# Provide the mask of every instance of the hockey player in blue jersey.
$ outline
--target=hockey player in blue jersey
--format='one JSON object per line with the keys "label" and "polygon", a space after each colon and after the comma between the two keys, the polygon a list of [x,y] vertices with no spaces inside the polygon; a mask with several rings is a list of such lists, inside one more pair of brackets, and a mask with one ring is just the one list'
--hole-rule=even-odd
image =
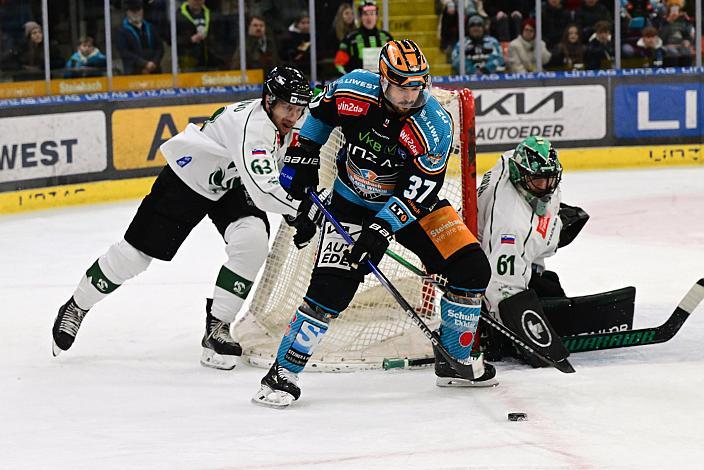
{"label": "hockey player in blue jersey", "polygon": [[328,221],[324,224],[311,281],[302,303],[294,313],[278,349],[275,362],[261,382],[261,387],[252,400],[256,403],[273,407],[286,407],[301,396],[296,380],[331,323],[347,308],[364,277],[369,271],[366,260],[379,263],[392,238],[418,255],[428,272],[441,274],[449,280],[450,290],[442,297],[440,335],[443,346],[457,359],[473,366],[480,378],[471,381],[460,378],[445,360],[436,352],[435,372],[439,386],[487,386],[496,384],[494,367],[470,355],[479,317],[482,298],[491,274],[490,266],[476,239],[447,200],[437,198],[444,180],[452,137],[452,119],[430,92],[429,65],[418,46],[411,40],[389,41],[380,51],[379,74],[358,69],[341,77],[311,102],[310,113],[301,130],[298,141],[287,150],[280,179],[283,187],[295,199],[303,200],[308,190],[317,188],[320,149],[336,126],[340,126],[346,142],[337,155],[337,174],[329,210],[348,229],[355,241],[343,258],[330,256],[326,249],[345,242]]}

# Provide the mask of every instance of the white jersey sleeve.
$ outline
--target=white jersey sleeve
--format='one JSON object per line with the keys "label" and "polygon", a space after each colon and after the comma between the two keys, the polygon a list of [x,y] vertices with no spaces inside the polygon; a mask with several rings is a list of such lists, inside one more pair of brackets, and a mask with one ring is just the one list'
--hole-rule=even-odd
{"label": "white jersey sleeve", "polygon": [[296,214],[299,203],[288,196],[278,182],[279,170],[278,163],[293,135],[299,131],[295,129],[283,139],[262,107],[260,100],[249,100],[232,104],[218,110],[200,129],[191,123],[185,130],[162,145],[161,149],[171,167],[182,180],[198,193],[213,200],[219,199],[225,191],[243,185],[256,206],[264,211],[290,215]]}
{"label": "white jersey sleeve", "polygon": [[558,214],[561,196],[558,189],[552,196],[545,215],[541,216],[536,215],[526,200],[515,188],[509,178],[508,160],[510,152],[501,157],[498,163],[484,175],[479,189],[478,202],[478,223],[479,241],[486,254],[492,269],[492,276],[486,292],[486,300],[489,311],[496,316],[500,301],[527,289],[534,264],[544,267],[544,259],[554,254],[557,248],[561,224]]}

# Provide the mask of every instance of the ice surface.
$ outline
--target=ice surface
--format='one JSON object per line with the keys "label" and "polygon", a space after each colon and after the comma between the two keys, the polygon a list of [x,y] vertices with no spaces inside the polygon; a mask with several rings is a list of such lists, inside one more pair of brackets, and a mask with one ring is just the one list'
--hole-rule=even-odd
{"label": "ice surface", "polygon": [[[207,222],[197,227],[172,263],[154,262],[148,271],[124,286],[90,311],[73,348],[56,359],[51,356],[51,326],[58,307],[69,297],[81,275],[106,248],[121,237],[138,204],[134,201],[0,217],[0,468],[196,468],[201,469],[332,468],[701,468],[704,457],[704,309],[701,305],[673,340],[662,345],[576,354],[571,359],[578,373],[566,375],[552,369],[533,370],[515,363],[496,363],[501,386],[484,391],[435,388],[432,370],[301,375],[302,399],[283,412],[254,406],[249,402],[264,371],[244,366],[227,373],[199,366],[204,304],[225,255],[217,231]],[[636,286],[636,328],[662,323],[694,282],[704,276],[704,168],[566,173],[563,185],[565,202],[584,207],[592,216],[580,237],[547,264],[558,272],[569,295],[582,295],[630,285]],[[529,421],[508,422],[507,412],[526,411]]]}

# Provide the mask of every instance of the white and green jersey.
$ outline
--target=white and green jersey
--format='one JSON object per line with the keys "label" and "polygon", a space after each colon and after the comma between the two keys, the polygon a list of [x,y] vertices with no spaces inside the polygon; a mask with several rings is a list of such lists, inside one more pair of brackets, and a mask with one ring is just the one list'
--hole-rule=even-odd
{"label": "white and green jersey", "polygon": [[486,292],[486,301],[490,312],[496,317],[500,301],[527,289],[533,265],[539,272],[545,268],[544,259],[556,253],[562,224],[558,215],[561,198],[561,192],[559,188],[552,195],[543,216],[538,216],[525,198],[510,181],[508,162],[513,150],[502,155],[496,165],[484,175],[479,189],[478,200],[478,237],[492,267],[492,276]]}
{"label": "white and green jersey", "polygon": [[191,123],[181,132],[160,146],[161,150],[171,168],[191,189],[209,199],[217,200],[228,190],[243,185],[256,206],[264,211],[290,215],[296,214],[299,201],[293,200],[279,184],[279,163],[283,158],[287,147],[298,134],[306,113],[297,123],[294,129],[283,139],[262,106],[260,98],[231,104],[218,110],[200,127]]}

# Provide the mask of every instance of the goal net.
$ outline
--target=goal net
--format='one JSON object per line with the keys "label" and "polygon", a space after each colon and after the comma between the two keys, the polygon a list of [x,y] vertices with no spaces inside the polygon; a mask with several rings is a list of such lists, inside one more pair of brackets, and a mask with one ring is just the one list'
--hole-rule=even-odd
{"label": "goal net", "polygon": [[[431,343],[372,275],[368,275],[360,286],[351,304],[337,319],[332,321],[329,329],[308,363],[307,370],[338,371],[381,368],[385,359],[419,359],[432,357]],[[292,314],[301,303],[311,276],[317,248],[317,236],[305,249],[299,250],[292,243],[293,229],[282,222],[276,235],[261,278],[253,295],[249,309],[234,328],[236,338],[243,348],[243,358],[254,366],[269,367],[274,360],[279,343]],[[476,180],[474,124],[474,103],[472,93],[466,89],[452,91],[435,88],[433,94],[451,115],[454,123],[454,133],[447,173],[440,197],[448,199],[459,212],[470,229],[476,234]],[[430,327],[435,329],[440,319],[439,297],[434,287],[386,255],[378,266]],[[335,176],[335,156],[345,140],[339,129],[335,129],[321,151],[320,186],[331,187]],[[420,268],[421,263],[415,255],[393,241],[389,248]]]}

